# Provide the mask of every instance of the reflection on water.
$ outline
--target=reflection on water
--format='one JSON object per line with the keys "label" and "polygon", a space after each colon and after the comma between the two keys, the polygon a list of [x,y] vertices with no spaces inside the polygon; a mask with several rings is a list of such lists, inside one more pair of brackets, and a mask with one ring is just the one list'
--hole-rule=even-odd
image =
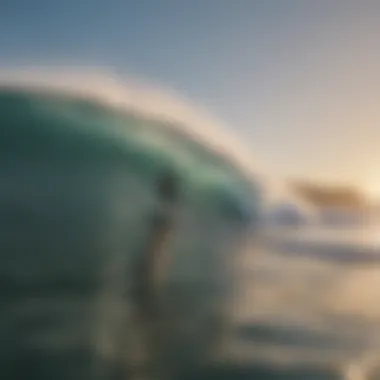
{"label": "reflection on water", "polygon": [[[374,366],[380,359],[380,251],[376,246],[376,226],[367,229],[330,231],[314,230],[309,229],[272,234],[258,251],[247,253],[243,260],[242,266],[244,293],[238,304],[239,327],[236,338],[235,352],[241,360],[255,361],[272,365],[316,365],[334,368],[341,373],[344,367],[345,378],[356,380],[369,377],[360,377],[365,368]],[[302,241],[302,245],[294,244],[294,249],[298,249],[298,255],[289,255],[290,242]],[[330,260],[328,256],[333,243],[337,260]],[[348,251],[354,259],[347,266],[344,256]],[[369,251],[376,260],[368,261],[367,255]],[[276,236],[277,244],[272,244]]]}
{"label": "reflection on water", "polygon": [[278,229],[274,231],[276,234],[289,236],[300,241],[318,242],[333,243],[343,245],[363,246],[369,248],[380,248],[380,224],[368,224],[366,225],[348,228],[331,228],[316,226],[307,226],[297,229],[298,228],[290,229]]}

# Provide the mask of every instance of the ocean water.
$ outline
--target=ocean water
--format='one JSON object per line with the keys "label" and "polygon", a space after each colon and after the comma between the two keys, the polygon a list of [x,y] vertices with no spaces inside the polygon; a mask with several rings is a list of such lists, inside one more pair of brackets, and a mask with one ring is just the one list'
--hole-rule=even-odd
{"label": "ocean water", "polygon": [[[202,339],[215,325],[215,319],[207,319],[223,280],[222,258],[232,254],[240,232],[259,212],[259,196],[256,188],[228,155],[217,154],[167,123],[132,113],[126,115],[97,102],[53,94],[4,89],[0,91],[0,181],[1,255],[0,278],[2,282],[1,351],[1,371],[9,365],[11,370],[50,374],[62,374],[62,378],[82,379],[75,365],[67,366],[69,358],[87,375],[88,358],[77,355],[76,348],[86,345],[103,356],[114,358],[114,337],[122,339],[137,328],[126,318],[128,306],[123,287],[133,275],[132,262],[146,237],[146,227],[155,199],[152,189],[158,173],[169,168],[179,175],[184,196],[175,240],[170,247],[172,264],[170,271],[173,310],[180,326],[187,328],[185,343],[194,343],[195,349],[202,347]],[[380,267],[377,225],[348,230],[310,229],[265,231],[259,236],[254,235],[237,262],[239,289],[232,310],[234,324],[226,359],[214,373],[203,374],[203,378],[234,379],[338,379],[353,380],[370,379],[370,372],[379,360],[380,340]],[[24,369],[19,366],[19,349],[24,356]],[[52,359],[50,367],[46,365],[46,357]],[[75,279],[68,288],[67,278]],[[19,372],[13,378],[26,378]],[[97,378],[108,378],[99,371]],[[53,360],[49,353],[58,353]]]}
{"label": "ocean water", "polygon": [[237,361],[261,368],[262,378],[295,379],[379,379],[374,372],[380,361],[380,247],[378,243],[379,225],[367,225],[352,229],[331,229],[318,227],[268,231],[262,241],[244,255],[242,263],[242,289],[236,313],[238,323],[233,352]]}
{"label": "ocean water", "polygon": [[[215,357],[229,323],[229,306],[233,275],[228,263],[239,245],[241,236],[249,230],[259,214],[258,187],[230,156],[187,133],[168,120],[162,120],[145,113],[117,107],[90,97],[37,89],[1,88],[0,93],[0,300],[2,307],[0,322],[0,377],[11,379],[35,378],[39,380],[57,378],[73,380],[87,378],[110,379],[114,372],[121,378],[129,371],[155,379],[167,379],[166,373],[181,373],[186,369],[199,366]],[[159,260],[151,259],[152,219],[163,218],[174,208],[171,232],[165,248],[154,254]],[[169,172],[178,190],[178,196],[166,203],[160,198],[157,184]],[[147,269],[152,276],[144,284],[139,269],[149,258],[154,263]],[[148,313],[154,308],[153,317]]]}

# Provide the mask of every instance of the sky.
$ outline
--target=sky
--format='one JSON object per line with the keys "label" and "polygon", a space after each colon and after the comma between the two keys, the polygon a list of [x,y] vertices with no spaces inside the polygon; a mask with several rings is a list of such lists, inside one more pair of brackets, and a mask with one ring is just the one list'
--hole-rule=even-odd
{"label": "sky", "polygon": [[121,75],[135,75],[173,89],[207,110],[241,138],[262,166],[280,178],[304,178],[356,186],[380,198],[380,48],[380,2],[371,0],[134,0],[14,0],[0,2],[0,67],[73,65],[107,67]]}

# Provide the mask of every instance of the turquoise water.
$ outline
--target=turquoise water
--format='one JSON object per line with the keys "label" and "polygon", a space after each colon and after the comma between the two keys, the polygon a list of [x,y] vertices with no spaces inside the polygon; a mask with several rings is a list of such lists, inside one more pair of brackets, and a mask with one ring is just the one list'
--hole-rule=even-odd
{"label": "turquoise water", "polygon": [[[259,213],[259,193],[256,185],[227,153],[221,154],[170,123],[125,109],[119,109],[88,98],[74,97],[51,92],[2,89],[0,93],[0,273],[2,314],[0,322],[0,349],[0,376],[17,379],[29,376],[41,379],[59,378],[61,373],[72,380],[88,378],[88,371],[96,371],[101,379],[103,371],[140,367],[149,370],[157,362],[160,371],[192,367],[215,356],[229,324],[231,290],[235,273],[228,264],[240,248],[241,236],[251,229]],[[170,238],[151,269],[160,279],[157,286],[150,286],[158,310],[153,319],[136,318],[134,314],[144,312],[140,307],[144,302],[135,290],[142,280],[137,276],[140,261],[150,252],[149,243],[152,239],[152,219],[166,214],[172,206],[174,210]],[[178,201],[166,206],[158,196],[157,181],[169,171],[178,187]],[[160,337],[160,345],[149,339],[149,332]],[[140,351],[147,352],[140,363],[137,357]],[[17,364],[20,360],[25,362],[22,368]]]}
{"label": "turquoise water", "polygon": [[93,155],[124,158],[124,164],[149,180],[154,179],[154,174],[167,169],[173,170],[180,179],[183,189],[188,195],[205,197],[205,201],[221,203],[226,211],[238,214],[242,217],[246,217],[258,207],[257,201],[258,193],[252,183],[232,162],[228,155],[220,154],[193,138],[181,128],[177,128],[169,122],[137,114],[132,111],[117,109],[92,100],[66,96],[62,94],[5,89],[0,91],[0,113],[4,121],[0,133],[0,151],[3,155],[7,152],[16,152],[25,154],[51,150],[49,154],[60,154],[63,158],[68,149],[72,156],[92,151]]}

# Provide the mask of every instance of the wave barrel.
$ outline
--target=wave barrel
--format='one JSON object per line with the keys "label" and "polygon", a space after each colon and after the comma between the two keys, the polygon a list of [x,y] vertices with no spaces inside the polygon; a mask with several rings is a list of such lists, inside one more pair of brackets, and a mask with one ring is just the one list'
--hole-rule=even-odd
{"label": "wave barrel", "polygon": [[0,87],[0,379],[63,380],[171,379],[193,368],[205,366],[217,357],[229,325],[235,276],[233,258],[241,250],[242,242],[255,224],[257,207],[257,189],[229,160],[172,126],[148,116],[110,106],[95,99],[50,91]]}

